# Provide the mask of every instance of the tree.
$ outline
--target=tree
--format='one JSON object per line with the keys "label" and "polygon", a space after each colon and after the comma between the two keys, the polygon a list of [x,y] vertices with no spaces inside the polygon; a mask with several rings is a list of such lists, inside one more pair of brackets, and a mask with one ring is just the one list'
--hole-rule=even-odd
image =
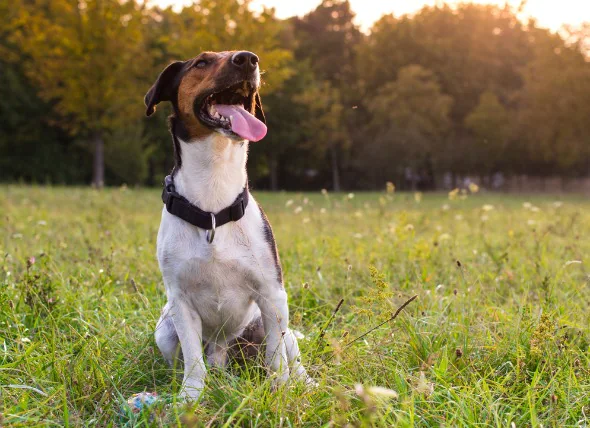
{"label": "tree", "polygon": [[272,10],[266,9],[260,14],[253,13],[249,7],[250,1],[226,0],[201,0],[183,8],[178,14],[170,8],[165,10],[155,9],[148,12],[151,19],[150,30],[155,32],[149,40],[152,46],[161,46],[161,52],[154,58],[158,68],[166,66],[171,60],[188,59],[203,51],[249,50],[254,52],[260,57],[264,80],[263,89],[271,91],[280,88],[283,82],[291,76],[292,72],[287,65],[292,57],[292,51],[281,47],[281,34],[284,25],[275,18]]}
{"label": "tree", "polygon": [[480,96],[479,105],[465,118],[465,126],[473,135],[474,139],[469,153],[474,160],[472,170],[479,171],[481,176],[490,175],[498,167],[507,147],[511,132],[511,126],[510,115],[506,108],[502,105],[495,94],[490,91],[486,91]]}
{"label": "tree", "polygon": [[[398,17],[388,14],[375,23],[366,41],[359,46],[357,58],[357,67],[361,92],[364,99],[373,99],[385,84],[394,80],[402,68],[415,63],[434,72],[442,91],[454,100],[450,113],[450,131],[453,137],[438,139],[438,161],[439,172],[474,173],[475,164],[466,160],[473,147],[471,132],[465,128],[465,119],[478,105],[481,94],[489,90],[496,94],[503,105],[510,107],[516,93],[522,86],[522,76],[520,71],[532,57],[532,48],[526,26],[519,21],[514,11],[508,7],[500,8],[495,6],[464,3],[453,7],[446,5],[424,8],[414,15]],[[357,147],[362,143],[359,139],[352,147]]]}
{"label": "tree", "polygon": [[525,84],[519,95],[519,135],[527,142],[529,159],[534,162],[537,174],[542,175],[556,174],[571,175],[587,172],[590,165],[590,71],[590,65],[577,45],[567,46],[558,34],[552,34],[545,30],[532,28],[531,35],[535,40],[535,56],[523,72]]}
{"label": "tree", "polygon": [[306,145],[313,150],[317,157],[321,159],[327,154],[329,155],[332,174],[332,185],[334,191],[341,191],[339,164],[339,154],[350,146],[349,133],[342,121],[344,107],[341,101],[340,91],[327,81],[317,84],[309,86],[305,91],[295,98],[297,102],[305,106],[309,113],[309,117],[303,127],[308,138]]}
{"label": "tree", "polygon": [[[305,61],[314,73],[315,81],[298,100],[306,102],[319,117],[312,115],[305,124],[308,136],[308,147],[316,147],[312,152],[317,156],[329,155],[329,162],[332,178],[332,184],[335,189],[341,189],[341,176],[343,168],[343,160],[347,158],[351,135],[355,129],[355,116],[350,114],[350,107],[360,104],[359,92],[354,89],[357,83],[355,63],[356,50],[363,37],[353,20],[355,16],[348,0],[323,0],[317,8],[301,18],[293,18],[294,33],[298,42],[295,48],[295,56],[300,61]],[[333,135],[326,134],[325,124],[334,131]],[[308,132],[314,124],[321,127],[314,132]],[[318,90],[318,99],[313,100],[313,92]],[[334,105],[330,106],[331,101]]]}
{"label": "tree", "polygon": [[146,53],[142,47],[141,14],[135,1],[103,0],[71,1],[65,0],[33,0],[26,4],[19,19],[22,24],[19,28],[16,37],[22,49],[27,54],[26,69],[28,77],[38,86],[41,97],[51,103],[59,116],[59,124],[75,135],[83,135],[91,141],[94,154],[92,183],[100,188],[104,183],[104,146],[107,133],[131,120],[137,120],[141,106],[142,90],[137,85]]}
{"label": "tree", "polygon": [[362,35],[353,21],[355,15],[352,11],[348,0],[323,0],[317,8],[301,18],[294,18],[294,29],[298,44],[295,50],[296,57],[300,59],[309,58],[311,67],[318,79],[331,81],[332,85],[341,88],[345,85],[349,85],[355,81],[355,51],[358,44],[362,39]]}
{"label": "tree", "polygon": [[51,112],[51,105],[40,98],[36,86],[24,75],[23,56],[15,39],[14,35],[22,23],[19,21],[24,5],[20,0],[0,0],[0,15],[4,17],[0,24],[0,118],[0,180],[21,180],[37,182],[78,183],[86,179],[86,172],[81,165],[88,160],[85,151],[80,149],[73,139],[51,123],[56,118]]}
{"label": "tree", "polygon": [[443,91],[455,100],[451,113],[455,126],[461,126],[465,117],[478,104],[480,95],[490,88],[502,99],[508,99],[511,94],[522,86],[522,77],[519,71],[532,56],[530,41],[525,27],[508,6],[500,9],[496,6],[466,3],[453,7],[447,5],[424,8],[415,15],[396,18],[388,14],[374,24],[367,42],[360,46],[357,61],[358,73],[368,94],[373,94],[383,83],[393,81],[400,68],[415,63],[435,72]]}
{"label": "tree", "polygon": [[[397,79],[382,86],[374,97],[367,101],[366,107],[372,117],[367,130],[371,138],[363,147],[364,155],[368,157],[367,161],[373,165],[371,171],[382,183],[392,178],[386,174],[392,174],[392,166],[407,167],[411,174],[410,179],[413,190],[417,188],[419,179],[433,178],[432,163],[436,161],[441,143],[450,127],[449,113],[452,106],[452,98],[442,93],[439,83],[432,72],[416,64],[401,68]],[[397,175],[404,173],[398,169]]]}

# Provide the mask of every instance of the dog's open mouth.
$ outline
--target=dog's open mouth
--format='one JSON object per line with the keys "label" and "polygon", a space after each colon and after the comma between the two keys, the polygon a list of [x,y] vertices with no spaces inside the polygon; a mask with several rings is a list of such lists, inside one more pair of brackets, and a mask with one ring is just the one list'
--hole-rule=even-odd
{"label": "dog's open mouth", "polygon": [[214,93],[206,97],[201,104],[199,114],[199,118],[206,126],[217,131],[235,138],[253,141],[257,141],[261,139],[266,135],[267,129],[265,124],[250,113],[253,109],[255,102],[256,90],[248,81],[243,81],[228,88],[222,91]]}

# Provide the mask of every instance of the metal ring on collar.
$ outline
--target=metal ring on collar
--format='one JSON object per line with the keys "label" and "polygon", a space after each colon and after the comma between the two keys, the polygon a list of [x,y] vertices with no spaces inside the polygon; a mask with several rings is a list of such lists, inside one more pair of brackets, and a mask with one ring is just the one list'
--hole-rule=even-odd
{"label": "metal ring on collar", "polygon": [[213,241],[215,236],[216,225],[216,222],[215,215],[212,213],[210,213],[211,217],[212,228],[211,229],[207,231],[207,241],[210,245]]}

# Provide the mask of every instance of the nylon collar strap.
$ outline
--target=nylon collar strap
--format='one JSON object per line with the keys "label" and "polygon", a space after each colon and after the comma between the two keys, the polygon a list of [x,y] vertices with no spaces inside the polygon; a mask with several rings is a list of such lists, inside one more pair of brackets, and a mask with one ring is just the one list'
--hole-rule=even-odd
{"label": "nylon collar strap", "polygon": [[[201,229],[210,230],[221,226],[232,221],[237,221],[243,217],[249,200],[249,193],[247,185],[244,189],[237,197],[233,204],[216,213],[212,213],[204,211],[192,204],[185,198],[176,192],[172,176],[168,175],[165,179],[164,188],[162,194],[162,199],[169,213],[176,216]],[[213,214],[215,218],[215,227],[213,224],[212,218]]]}

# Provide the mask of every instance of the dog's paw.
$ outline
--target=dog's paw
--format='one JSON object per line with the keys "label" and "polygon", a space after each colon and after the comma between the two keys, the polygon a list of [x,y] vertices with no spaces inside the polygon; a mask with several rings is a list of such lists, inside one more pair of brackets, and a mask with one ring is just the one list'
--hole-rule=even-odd
{"label": "dog's paw", "polygon": [[291,369],[291,378],[296,381],[304,383],[307,387],[317,387],[319,384],[311,377],[307,373],[304,367],[299,363]]}
{"label": "dog's paw", "polygon": [[306,376],[306,378],[302,380],[308,388],[313,389],[317,388],[319,387],[319,383],[313,378],[309,376]]}
{"label": "dog's paw", "polygon": [[280,372],[275,372],[270,374],[271,380],[271,389],[272,391],[276,391],[282,386],[288,383],[289,381],[289,372],[290,371],[287,370]]}
{"label": "dog's paw", "polygon": [[318,388],[319,384],[315,379],[310,376],[303,369],[303,371],[299,373],[298,372],[296,376],[293,376],[293,379],[304,384],[306,388],[313,389]]}
{"label": "dog's paw", "polygon": [[179,394],[179,399],[180,397],[183,401],[192,402],[197,401],[200,397],[202,393],[204,386],[203,382],[189,380],[184,382],[182,389]]}

